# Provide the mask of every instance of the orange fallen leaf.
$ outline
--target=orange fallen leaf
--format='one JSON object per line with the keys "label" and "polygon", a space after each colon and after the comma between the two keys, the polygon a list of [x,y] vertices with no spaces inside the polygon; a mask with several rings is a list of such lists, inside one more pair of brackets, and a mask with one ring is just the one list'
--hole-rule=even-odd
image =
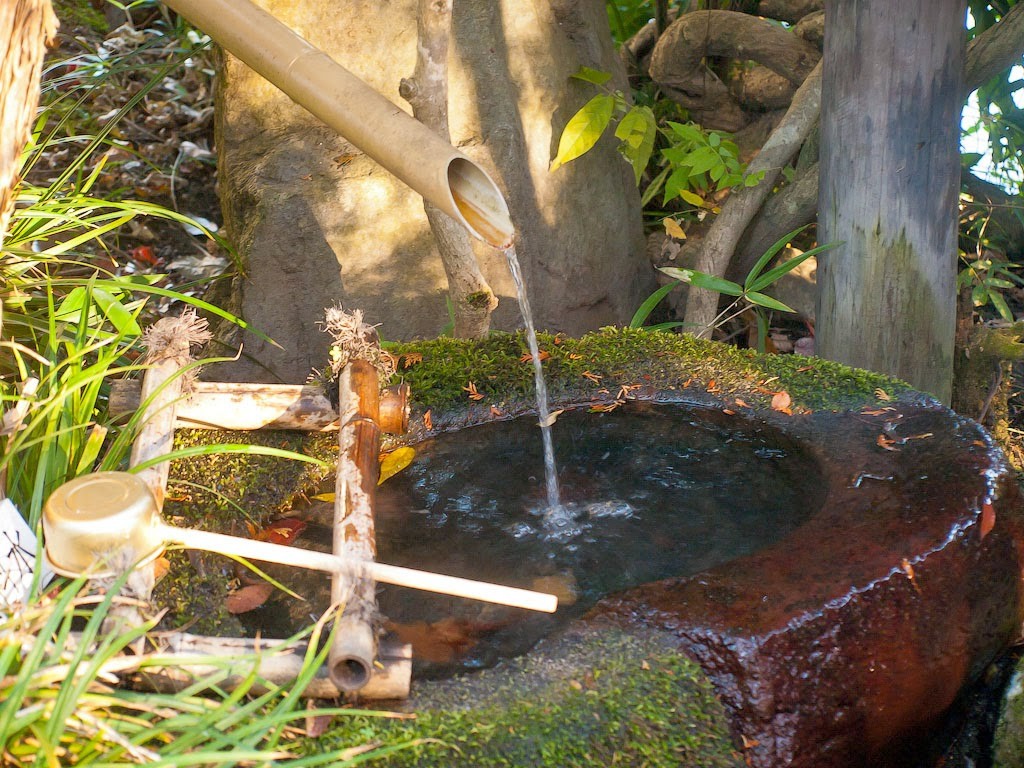
{"label": "orange fallen leaf", "polygon": [[791,407],[792,401],[790,395],[785,391],[780,391],[773,394],[771,404],[771,409],[784,412]]}
{"label": "orange fallen leaf", "polygon": [[735,415],[736,413],[733,409],[723,408],[723,413],[727,415]]}
{"label": "orange fallen leaf", "polygon": [[583,356],[577,353],[570,353],[567,357],[571,360],[577,360],[582,359]]}
{"label": "orange fallen leaf", "polygon": [[982,506],[980,518],[980,536],[983,540],[987,534],[993,529],[996,519],[995,511],[993,506],[989,501],[985,501]]}
{"label": "orange fallen leaf", "polygon": [[285,545],[291,544],[294,540],[307,526],[306,522],[297,518],[287,517],[276,520],[257,534],[255,538],[261,541]]}
{"label": "orange fallen leaf", "polygon": [[497,407],[491,404],[490,409],[491,415],[495,417],[501,417],[505,414]]}
{"label": "orange fallen leaf", "polygon": [[876,388],[874,391],[874,396],[878,399],[887,402],[892,400],[891,396],[881,388]]}
{"label": "orange fallen leaf", "polygon": [[903,558],[901,562],[901,567],[907,577],[911,582],[916,592],[921,593],[921,591],[916,579],[915,573],[912,565],[907,558]]}
{"label": "orange fallen leaf", "polygon": [[602,376],[593,373],[586,369],[581,375],[596,384],[601,382]]}
{"label": "orange fallen leaf", "polygon": [[885,450],[894,452],[900,450],[896,446],[896,441],[887,437],[885,434],[879,434],[876,440],[877,445]]}
{"label": "orange fallen leaf", "polygon": [[262,606],[274,591],[274,586],[266,582],[260,582],[243,587],[228,595],[225,601],[225,607],[231,615],[248,612]]}
{"label": "orange fallen leaf", "polygon": [[423,415],[423,421],[424,427],[428,430],[432,430],[432,424],[431,411],[428,409]]}
{"label": "orange fallen leaf", "polygon": [[468,396],[471,400],[478,401],[484,398],[484,395],[478,391],[474,382],[470,381],[467,386],[463,387],[462,390],[467,392]]}
{"label": "orange fallen leaf", "polygon": [[749,404],[740,398],[735,398],[734,402],[736,406],[746,408],[750,408]]}
{"label": "orange fallen leaf", "polygon": [[402,368],[409,368],[414,365],[422,362],[423,357],[421,353],[408,353],[401,356],[402,364]]}
{"label": "orange fallen leaf", "polygon": [[[546,351],[542,350],[538,352],[538,360],[542,362],[550,358],[550,354]],[[533,361],[533,356],[528,353],[520,356],[520,362],[525,363],[529,363]]]}

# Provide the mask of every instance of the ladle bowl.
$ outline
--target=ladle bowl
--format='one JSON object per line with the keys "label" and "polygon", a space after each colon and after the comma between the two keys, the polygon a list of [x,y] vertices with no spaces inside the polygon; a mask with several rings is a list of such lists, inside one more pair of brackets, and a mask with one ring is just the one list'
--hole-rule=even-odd
{"label": "ladle bowl", "polygon": [[166,544],[175,543],[191,548],[328,572],[345,572],[355,577],[550,613],[557,609],[557,597],[553,595],[368,561],[357,561],[326,553],[204,531],[169,526],[161,519],[156,500],[148,486],[138,476],[122,472],[98,472],[74,479],[58,488],[47,501],[43,515],[46,556],[55,572],[68,576],[88,575],[95,578],[109,577],[116,572],[111,566],[113,560],[130,563],[150,561],[162,551]]}

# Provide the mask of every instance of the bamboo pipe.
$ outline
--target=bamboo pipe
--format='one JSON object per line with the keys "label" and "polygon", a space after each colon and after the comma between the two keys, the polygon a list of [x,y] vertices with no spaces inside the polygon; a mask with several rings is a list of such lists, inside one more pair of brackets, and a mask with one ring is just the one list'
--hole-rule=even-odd
{"label": "bamboo pipe", "polygon": [[[195,687],[197,682],[214,677],[215,673],[223,671],[223,664],[213,665],[209,663],[210,658],[240,657],[236,668],[229,668],[229,678],[217,679],[217,687],[232,690],[247,680],[251,670],[251,655],[260,652],[258,675],[260,681],[281,686],[291,685],[302,671],[308,645],[304,643],[292,644],[285,640],[211,637],[181,633],[170,633],[159,636],[160,647],[154,655],[167,660],[167,666],[159,667],[148,666],[135,675],[135,683],[141,687],[167,693]],[[385,639],[381,641],[372,679],[358,691],[361,699],[389,700],[409,697],[413,651],[411,645]],[[344,695],[344,689],[339,689],[331,679],[326,667],[321,667],[299,695],[305,698],[335,699]],[[252,687],[252,692],[258,694],[267,690],[259,681]]]}
{"label": "bamboo pipe", "polygon": [[[237,430],[275,429],[311,431],[330,431],[338,428],[338,414],[318,385],[264,384],[196,381],[192,385],[190,394],[177,402],[175,426],[183,428]],[[404,383],[387,388],[381,393],[378,425],[386,434],[401,434],[407,431],[409,414],[409,384]],[[109,414],[115,418],[136,412],[142,402],[140,381],[124,379],[112,382],[109,403]]]}
{"label": "bamboo pipe", "polygon": [[97,572],[97,553],[115,553],[126,550],[133,555],[155,557],[165,544],[176,543],[187,547],[327,572],[341,571],[380,582],[545,612],[555,612],[558,599],[553,595],[379,563],[354,561],[330,554],[215,533],[169,526],[161,520],[148,486],[136,476],[121,472],[96,472],[67,482],[52,493],[44,508],[43,523],[47,558],[56,573],[75,577],[86,573],[97,578],[114,574]]}
{"label": "bamboo pipe", "polygon": [[[379,473],[380,430],[377,424],[379,405],[379,377],[376,369],[365,359],[352,359],[338,374],[339,398],[339,458],[337,466],[333,526],[333,555],[366,562],[376,558],[375,523],[373,515],[376,483]],[[374,624],[378,617],[374,582],[335,571],[332,575],[331,598],[334,604],[344,606],[328,657],[328,667],[331,679],[341,690],[356,692],[370,681],[376,656],[377,634]]]}
{"label": "bamboo pipe", "polygon": [[492,179],[482,168],[321,51],[249,0],[164,0],[174,9],[278,88],[463,226],[474,236],[498,248],[510,246],[514,232],[506,202]]}

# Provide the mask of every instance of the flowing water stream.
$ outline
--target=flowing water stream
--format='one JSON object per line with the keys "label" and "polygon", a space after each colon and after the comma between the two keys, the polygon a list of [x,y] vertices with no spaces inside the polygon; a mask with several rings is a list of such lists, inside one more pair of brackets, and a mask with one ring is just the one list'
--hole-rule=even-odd
{"label": "flowing water stream", "polygon": [[537,338],[526,288],[514,243],[503,250],[517,291],[518,301],[525,326],[527,340],[533,364],[538,406],[539,424],[541,431],[544,457],[547,503],[545,518],[548,527],[559,528],[566,526],[571,522],[571,517],[561,504],[551,431],[550,414],[546,384],[544,377]]}

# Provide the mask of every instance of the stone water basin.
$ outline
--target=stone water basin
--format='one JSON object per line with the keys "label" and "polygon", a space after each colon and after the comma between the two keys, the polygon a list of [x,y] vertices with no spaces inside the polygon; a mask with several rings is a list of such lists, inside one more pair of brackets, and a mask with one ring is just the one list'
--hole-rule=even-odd
{"label": "stone water basin", "polygon": [[[450,522],[459,519],[463,480],[492,471],[517,502],[504,525],[465,514],[510,547],[486,550],[478,577],[509,575],[508,583],[528,584],[548,576],[565,586],[571,573],[578,599],[540,641],[524,615],[511,626],[480,605],[448,603],[448,615],[477,632],[451,663],[476,670],[444,679],[440,667],[415,676],[410,700],[393,705],[416,713],[416,720],[342,718],[321,743],[333,745],[438,738],[389,758],[390,765],[542,765],[827,766],[927,766],[918,747],[963,686],[1021,634],[1024,522],[1014,474],[983,429],[896,381],[815,359],[753,355],[683,336],[606,328],[579,339],[541,337],[553,407],[582,406],[579,413],[564,412],[555,426],[556,437],[577,418],[612,423],[596,412],[627,399],[688,409],[697,427],[685,438],[701,444],[709,435],[723,435],[741,465],[765,467],[764,484],[742,480],[715,512],[699,508],[727,475],[708,441],[694,475],[679,477],[676,492],[656,505],[663,522],[639,533],[635,527],[654,512],[583,519],[580,534],[551,543],[515,524],[537,528],[532,509],[543,496],[539,464],[520,478],[500,459],[468,457],[439,508],[420,501],[380,510],[380,528],[395,527],[394,557],[404,557],[417,548],[418,533],[402,541],[405,520],[415,517],[452,546],[429,564],[448,571],[464,567],[471,547],[453,543],[473,530]],[[532,382],[521,338],[499,334],[481,342],[418,341],[396,349],[415,399],[412,432],[403,439],[427,452],[424,440],[528,413]],[[600,580],[562,561],[570,547],[613,538],[653,539],[664,556],[616,558],[622,547],[611,546],[593,557],[600,578],[640,566],[635,584]],[[598,475],[561,461],[563,485],[586,500],[609,494]],[[433,614],[399,614],[426,601],[421,595],[384,592],[384,606],[396,623],[431,624]],[[248,509],[277,503],[267,496],[285,481],[252,484],[234,493],[226,480],[220,489]],[[723,521],[716,531],[751,535],[732,552],[717,552],[707,530],[688,527],[703,516]],[[763,499],[787,499],[788,511],[760,525],[736,516]],[[632,448],[609,460],[618,475],[645,472],[629,465]],[[666,451],[674,467],[687,464],[685,444]],[[789,413],[771,407],[782,390],[793,397]],[[651,487],[670,476],[652,465],[644,482]],[[249,471],[233,462],[229,478],[245,481]],[[539,549],[516,555],[513,546],[537,540]],[[539,454],[538,439],[516,440]],[[504,653],[520,654],[484,670]]]}
{"label": "stone water basin", "polygon": [[[565,412],[554,427],[564,499],[576,509],[576,529],[567,534],[544,530],[539,510],[544,487],[534,422],[485,424],[420,443],[418,461],[380,489],[377,517],[380,560],[505,583],[561,590],[572,596],[554,618],[384,587],[379,602],[393,630],[414,643],[420,706],[430,706],[432,691],[423,679],[495,665],[510,655],[543,658],[568,637],[604,632],[675,651],[698,663],[725,709],[730,732],[748,764],[758,766],[912,765],[922,740],[963,687],[1020,633],[1022,512],[1015,481],[989,437],[975,424],[915,394],[855,411],[790,414],[703,402],[680,405],[677,391],[655,393],[610,413]],[[308,531],[315,547],[318,527]],[[321,547],[330,540],[323,526]]]}

